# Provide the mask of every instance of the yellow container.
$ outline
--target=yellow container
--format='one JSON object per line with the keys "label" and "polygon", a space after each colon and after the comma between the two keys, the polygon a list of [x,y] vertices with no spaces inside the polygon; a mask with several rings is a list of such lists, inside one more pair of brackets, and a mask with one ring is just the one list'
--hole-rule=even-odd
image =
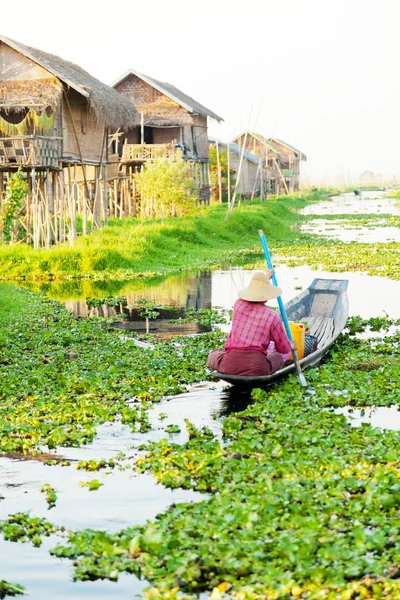
{"label": "yellow container", "polygon": [[296,323],[289,320],[289,324],[293,339],[297,345],[297,354],[300,361],[304,357],[305,339],[305,325],[300,323]]}

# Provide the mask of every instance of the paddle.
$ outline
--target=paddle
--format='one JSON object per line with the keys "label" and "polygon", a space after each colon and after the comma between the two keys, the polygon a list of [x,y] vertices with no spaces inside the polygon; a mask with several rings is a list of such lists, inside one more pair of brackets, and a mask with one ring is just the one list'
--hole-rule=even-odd
{"label": "paddle", "polygon": [[[293,341],[293,337],[290,328],[289,323],[284,305],[281,296],[277,298],[281,315],[286,331],[288,337],[290,341]],[[301,368],[298,356],[296,350],[292,350],[292,354],[293,358],[296,368],[298,379],[301,386],[307,387],[307,382]],[[268,247],[266,238],[264,234],[263,230],[259,230],[259,234],[265,257],[267,264],[269,269],[273,269],[273,267]],[[275,273],[272,273],[272,281],[274,285],[278,287],[277,279],[276,278]]]}

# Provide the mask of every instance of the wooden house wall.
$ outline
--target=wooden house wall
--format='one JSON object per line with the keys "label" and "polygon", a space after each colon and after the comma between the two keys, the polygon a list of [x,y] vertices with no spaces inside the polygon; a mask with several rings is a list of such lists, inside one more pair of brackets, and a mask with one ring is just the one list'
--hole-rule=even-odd
{"label": "wooden house wall", "polygon": [[[63,99],[62,112],[63,138],[63,158],[80,160],[80,156],[76,137],[78,138],[83,160],[87,161],[100,162],[102,153],[102,148],[104,137],[105,122],[102,120],[96,120],[91,112],[86,99],[70,88],[68,94],[68,98],[72,116],[75,127],[75,132],[71,120],[70,113],[65,99]],[[107,159],[107,143],[103,153],[103,160]]]}

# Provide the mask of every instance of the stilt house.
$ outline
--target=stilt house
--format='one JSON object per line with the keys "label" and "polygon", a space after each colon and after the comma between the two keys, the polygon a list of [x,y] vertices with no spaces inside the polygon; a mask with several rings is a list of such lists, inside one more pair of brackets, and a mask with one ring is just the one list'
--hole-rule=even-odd
{"label": "stilt house", "polygon": [[36,247],[64,241],[67,237],[72,242],[76,235],[76,216],[82,217],[82,234],[87,232],[89,219],[96,228],[108,219],[108,189],[105,165],[108,161],[108,135],[119,128],[133,128],[139,121],[136,109],[113,89],[97,80],[78,66],[60,58],[0,36],[0,197],[12,173],[21,168],[25,171],[29,189],[27,201],[20,215],[20,228],[25,229],[25,241],[32,241]]}
{"label": "stilt house", "polygon": [[118,79],[112,86],[136,107],[141,119],[140,125],[131,128],[125,132],[119,151],[121,163],[127,168],[138,169],[148,161],[169,157],[180,148],[184,159],[191,162],[193,166],[193,174],[198,187],[200,200],[208,202],[210,197],[208,134],[208,117],[219,122],[223,119],[169,83],[161,82],[131,70]]}
{"label": "stilt house", "polygon": [[276,138],[268,138],[256,133],[249,132],[239,135],[234,141],[241,147],[245,146],[245,150],[250,152],[261,159],[263,167],[260,173],[265,187],[265,192],[273,194],[289,194],[299,190],[300,168],[300,162],[308,160],[306,155],[292,146]]}

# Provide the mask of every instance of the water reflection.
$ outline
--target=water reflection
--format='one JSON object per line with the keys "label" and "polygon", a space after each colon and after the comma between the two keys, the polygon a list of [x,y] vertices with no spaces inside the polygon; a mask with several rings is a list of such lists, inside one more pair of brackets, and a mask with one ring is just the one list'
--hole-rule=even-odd
{"label": "water reflection", "polygon": [[387,198],[384,197],[385,192],[381,191],[372,191],[370,192],[363,192],[361,196],[356,197],[353,193],[341,194],[333,197],[329,200],[311,204],[302,209],[300,213],[306,215],[340,215],[344,214],[348,215],[355,214],[381,214],[400,215],[400,208],[398,207],[399,199]]}
{"label": "water reflection", "polygon": [[400,229],[397,227],[361,227],[351,226],[346,224],[346,228],[340,225],[340,221],[324,220],[320,220],[301,226],[301,232],[323,235],[327,237],[339,239],[344,242],[384,243],[393,242],[400,242]]}
{"label": "water reflection", "polygon": [[345,415],[352,426],[359,426],[363,423],[367,423],[374,427],[390,430],[400,430],[400,412],[399,407],[395,406],[390,407],[378,407],[357,409],[352,407],[346,407],[335,409],[334,413]]}

